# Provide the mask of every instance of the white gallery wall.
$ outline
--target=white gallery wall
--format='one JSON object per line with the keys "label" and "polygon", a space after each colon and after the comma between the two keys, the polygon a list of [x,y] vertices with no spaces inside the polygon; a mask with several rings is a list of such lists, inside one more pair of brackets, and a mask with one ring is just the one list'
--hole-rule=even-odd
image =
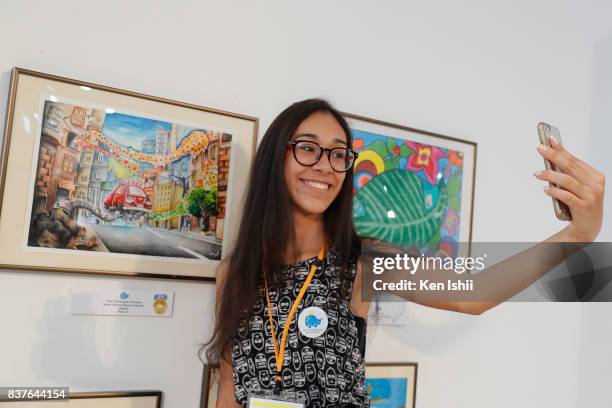
{"label": "white gallery wall", "polygon": [[[104,2],[1,0],[0,5],[0,113],[6,109],[10,69],[16,66],[260,117],[260,137],[277,113],[294,101],[315,96],[327,97],[342,110],[478,142],[473,239],[477,241],[539,241],[565,225],[555,219],[550,200],[532,174],[543,166],[537,151],[536,123],[545,120],[561,128],[567,148],[610,175],[609,153],[612,147],[612,4],[608,1],[370,1],[129,1],[108,0]],[[210,333],[213,285],[201,283],[7,271],[0,271],[0,385],[69,385],[73,391],[137,389],[162,389],[166,408],[197,408],[202,370],[196,354],[198,346]],[[368,361],[418,361],[419,367],[417,406],[425,408],[466,407],[612,407],[611,374],[612,304],[513,304],[505,304],[480,316],[466,316],[408,305],[403,320],[404,330],[369,327]],[[67,298],[70,287],[153,289],[176,291],[173,318],[69,316]],[[612,241],[612,221],[607,216],[599,241]]]}

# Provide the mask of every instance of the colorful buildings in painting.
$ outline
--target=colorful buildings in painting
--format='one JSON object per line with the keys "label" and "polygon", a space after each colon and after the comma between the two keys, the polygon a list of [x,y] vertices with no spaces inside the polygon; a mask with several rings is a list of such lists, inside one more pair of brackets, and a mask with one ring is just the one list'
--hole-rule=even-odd
{"label": "colorful buildings in painting", "polygon": [[154,154],[156,150],[156,142],[157,142],[156,138],[146,138],[142,140],[141,150],[142,152],[148,154]]}
{"label": "colorful buildings in painting", "polygon": [[170,132],[167,130],[158,127],[157,131],[155,151],[155,154],[159,156],[167,156],[170,151]]}
{"label": "colorful buildings in painting", "polygon": [[89,179],[91,172],[94,156],[95,150],[91,149],[86,149],[81,152],[79,165],[79,169],[77,177],[76,186],[76,198],[88,200],[89,192]]}
{"label": "colorful buildings in painting", "polygon": [[[98,121],[103,116],[103,112],[71,105],[51,102],[47,102],[44,109],[37,171],[32,212],[35,214],[41,212],[49,212],[58,201],[89,195],[89,181],[88,169],[93,163],[92,151],[78,150],[74,141],[89,127],[95,127],[99,125]],[[83,156],[83,167],[79,166]]]}
{"label": "colorful buildings in painting", "polygon": [[221,239],[223,235],[224,219],[225,221],[227,198],[227,190],[230,166],[231,148],[231,142],[232,138],[231,134],[222,133],[221,142],[219,147],[217,183],[218,187],[216,231],[216,238]]}
{"label": "colorful buildings in painting", "polygon": [[206,189],[216,187],[218,164],[218,153],[220,134],[216,132],[207,132],[209,142],[207,147],[196,154],[191,154],[191,179],[193,182],[194,186],[203,187]]}
{"label": "colorful buildings in painting", "polygon": [[164,182],[156,185],[154,190],[153,211],[157,213],[162,213],[167,212],[171,210],[171,202],[172,190],[175,183],[169,182]]}
{"label": "colorful buildings in painting", "polygon": [[231,146],[232,134],[217,132],[208,132],[208,138],[209,142],[207,148],[192,156],[191,159],[191,181],[194,186],[202,187],[206,189],[217,187],[218,191],[217,196],[217,207],[215,216],[211,217],[210,224],[211,231],[214,231],[216,238],[221,239],[223,235],[223,229],[226,212],[227,194],[227,190],[231,150]]}
{"label": "colorful buildings in painting", "polygon": [[109,157],[99,152],[95,152],[90,175],[89,186],[89,201],[99,208],[102,208],[105,197],[110,192],[104,192],[101,188],[103,183],[107,181],[107,175],[109,168]]}
{"label": "colorful buildings in painting", "polygon": [[[222,238],[224,221],[226,213],[227,191],[232,135],[219,132],[192,130],[206,133],[208,143],[198,151],[193,151],[164,166],[151,162],[139,162],[136,172],[126,166],[132,159],[112,154],[112,148],[93,135],[104,132],[107,117],[105,111],[48,101],[45,105],[42,127],[37,175],[35,187],[33,213],[49,212],[59,200],[80,198],[88,201],[98,208],[104,208],[104,201],[118,183],[137,185],[145,191],[152,204],[152,214],[159,216],[151,218],[149,224],[162,228],[175,229],[189,226],[191,230],[202,230],[204,217],[194,217],[180,207],[192,189],[198,187],[208,190],[217,189],[217,204],[214,214],[207,214],[207,230],[218,238]],[[189,129],[172,124],[163,124],[148,133],[131,149],[150,155],[166,156],[175,153],[190,134]],[[77,216],[80,222],[92,216],[85,210],[78,210]],[[103,222],[92,217],[89,222]],[[113,139],[113,143],[122,143]]]}

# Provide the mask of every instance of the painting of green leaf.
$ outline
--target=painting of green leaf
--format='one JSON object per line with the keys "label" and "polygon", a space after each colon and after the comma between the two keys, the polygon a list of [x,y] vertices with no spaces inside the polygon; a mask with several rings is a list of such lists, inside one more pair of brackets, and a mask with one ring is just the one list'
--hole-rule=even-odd
{"label": "painting of green leaf", "polygon": [[353,129],[354,147],[359,154],[354,166],[355,177],[354,186],[353,220],[358,234],[386,241],[404,248],[413,245],[420,249],[425,255],[444,252],[453,257],[456,253],[459,233],[463,171],[463,153],[450,149]]}

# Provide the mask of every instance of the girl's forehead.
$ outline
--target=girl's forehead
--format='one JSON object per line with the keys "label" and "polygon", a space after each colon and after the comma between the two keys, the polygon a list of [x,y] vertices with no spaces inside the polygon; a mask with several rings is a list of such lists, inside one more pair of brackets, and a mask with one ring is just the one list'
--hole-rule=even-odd
{"label": "girl's forehead", "polygon": [[308,140],[316,142],[322,144],[337,144],[346,145],[346,137],[343,138],[331,135],[331,137],[328,133],[328,138],[323,135],[320,138],[319,135],[310,133],[296,133],[293,139]]}
{"label": "girl's forehead", "polygon": [[344,130],[337,121],[334,116],[328,113],[316,112],[308,117],[299,125],[294,134],[294,139],[297,137],[308,139],[321,143],[335,143],[346,144],[347,142]]}

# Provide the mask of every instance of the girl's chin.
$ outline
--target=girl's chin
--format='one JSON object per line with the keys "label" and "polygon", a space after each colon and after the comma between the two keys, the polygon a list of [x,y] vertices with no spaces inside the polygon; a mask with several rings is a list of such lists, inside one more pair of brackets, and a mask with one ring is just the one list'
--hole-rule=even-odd
{"label": "girl's chin", "polygon": [[312,205],[312,203],[306,204],[295,203],[294,208],[300,213],[307,216],[322,216],[329,206],[330,205]]}

